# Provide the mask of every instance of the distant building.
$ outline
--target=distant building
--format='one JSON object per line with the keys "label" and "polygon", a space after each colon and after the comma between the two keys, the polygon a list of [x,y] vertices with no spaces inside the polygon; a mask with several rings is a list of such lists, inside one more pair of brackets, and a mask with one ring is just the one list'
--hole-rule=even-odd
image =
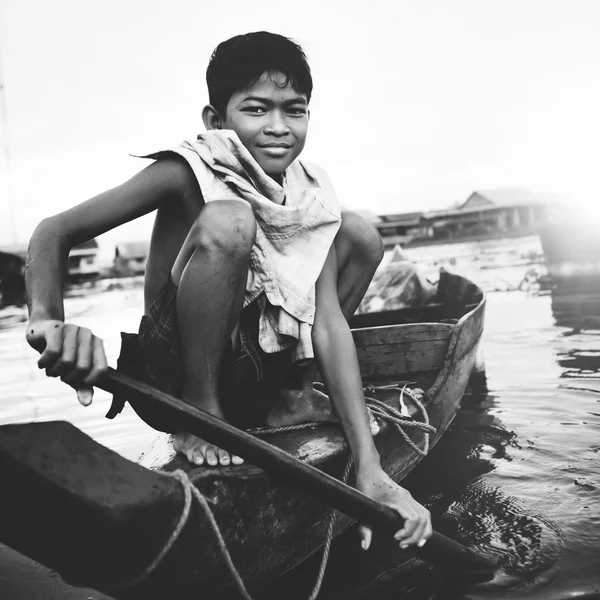
{"label": "distant building", "polygon": [[546,220],[546,208],[543,198],[526,189],[499,189],[495,190],[474,191],[463,204],[453,211],[444,211],[439,215],[444,223],[435,222],[439,214],[431,213],[427,215],[429,220],[433,221],[432,225],[438,234],[442,233],[445,237],[456,237],[504,233],[532,233]]}
{"label": "distant building", "polygon": [[94,238],[72,248],[69,254],[67,266],[68,270],[67,281],[71,283],[76,283],[86,281],[91,281],[97,279],[99,275],[99,270],[97,258],[99,247],[96,240]]}
{"label": "distant building", "polygon": [[416,238],[426,237],[427,233],[423,218],[424,213],[420,212],[412,212],[410,213],[400,213],[396,214],[380,215],[380,220],[374,223],[383,239],[385,246],[394,246],[398,244],[406,245]]}
{"label": "distant building", "polygon": [[475,191],[457,208],[419,213],[411,213],[388,215],[382,215],[380,222],[376,224],[387,247],[399,243],[406,245],[415,245],[455,240],[459,241],[482,238],[499,238],[534,234],[547,222],[548,207],[556,198],[534,193],[525,189],[499,189],[495,190]]}
{"label": "distant building", "polygon": [[[20,304],[25,303],[25,282],[24,277],[25,263],[28,249],[26,244],[0,247],[0,287],[1,303],[5,305]],[[67,283],[75,283],[98,279],[99,271],[97,263],[98,245],[94,238],[73,248],[69,255],[67,264],[68,270]]]}
{"label": "distant building", "polygon": [[145,273],[146,263],[149,247],[149,243],[145,241],[139,241],[137,242],[129,242],[117,244],[115,251],[113,270],[116,276],[130,276],[141,275]]}

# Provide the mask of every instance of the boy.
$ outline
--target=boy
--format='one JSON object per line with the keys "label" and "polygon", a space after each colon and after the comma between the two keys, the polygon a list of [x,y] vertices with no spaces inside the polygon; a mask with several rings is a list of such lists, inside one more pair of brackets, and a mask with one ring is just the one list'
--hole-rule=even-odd
{"label": "boy", "polygon": [[[91,387],[108,367],[101,340],[84,328],[63,323],[62,284],[69,248],[150,211],[157,210],[145,278],[145,311],[133,357],[142,355],[142,375],[155,385],[216,416],[248,423],[258,418],[273,426],[332,418],[330,401],[311,384],[318,365],[355,460],[357,488],[372,498],[396,508],[407,521],[396,537],[402,546],[423,545],[431,534],[430,513],[383,472],[372,438],[355,348],[347,320],[357,308],[382,257],[381,243],[374,229],[355,215],[346,215],[342,221],[331,184],[323,172],[297,159],[304,146],[308,129],[312,77],[302,49],[286,37],[264,32],[237,36],[218,45],[206,70],[210,103],[202,112],[206,133],[171,150],[150,156],[157,160],[130,180],[40,224],[32,236],[26,274],[30,315],[26,339],[42,354],[38,365],[77,389],[81,404],[91,403]],[[174,447],[195,464],[220,465],[239,464],[242,460],[183,431],[174,431]],[[159,429],[172,430],[155,415],[147,414],[140,402],[131,402],[142,417]],[[361,547],[370,546],[371,531],[361,526]]]}

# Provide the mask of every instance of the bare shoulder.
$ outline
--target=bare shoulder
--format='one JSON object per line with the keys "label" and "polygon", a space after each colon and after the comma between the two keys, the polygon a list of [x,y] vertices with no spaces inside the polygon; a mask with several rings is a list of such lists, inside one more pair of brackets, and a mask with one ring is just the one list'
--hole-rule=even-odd
{"label": "bare shoulder", "polygon": [[163,196],[183,198],[187,194],[198,187],[198,183],[192,169],[185,159],[176,153],[170,152],[162,152],[157,156],[157,160],[143,170],[135,177],[129,181],[133,182],[138,176],[140,184],[144,185],[149,184],[158,189]]}

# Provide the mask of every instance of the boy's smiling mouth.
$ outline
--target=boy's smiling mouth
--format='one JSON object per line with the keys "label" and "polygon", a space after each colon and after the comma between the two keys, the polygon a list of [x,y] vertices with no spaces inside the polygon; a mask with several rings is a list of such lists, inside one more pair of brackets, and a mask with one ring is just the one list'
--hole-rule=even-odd
{"label": "boy's smiling mouth", "polygon": [[274,157],[282,157],[286,155],[290,150],[292,146],[288,144],[280,143],[271,143],[265,144],[259,146],[261,151],[268,156]]}
{"label": "boy's smiling mouth", "polygon": [[271,147],[278,148],[290,148],[291,146],[290,144],[282,142],[271,142],[266,144],[262,144],[259,146],[266,148],[273,148]]}

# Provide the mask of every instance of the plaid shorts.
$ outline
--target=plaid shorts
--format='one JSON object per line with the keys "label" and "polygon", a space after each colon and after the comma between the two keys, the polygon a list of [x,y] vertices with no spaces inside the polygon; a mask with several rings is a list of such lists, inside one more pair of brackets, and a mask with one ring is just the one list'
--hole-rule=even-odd
{"label": "plaid shorts", "polygon": [[138,339],[141,353],[148,379],[158,388],[172,395],[179,396],[183,369],[176,310],[177,292],[177,287],[169,277],[150,307],[148,314],[142,317],[138,333]]}
{"label": "plaid shorts", "polygon": [[[268,354],[261,349],[258,343],[259,308],[253,303],[243,309],[240,315],[239,340],[235,352],[230,341],[227,345],[222,360],[219,381],[219,394],[227,420],[242,427],[252,427],[263,424],[272,404],[274,393],[292,367],[291,350]],[[138,334],[121,333],[122,344],[117,366],[118,370],[172,395],[180,398],[183,375],[183,363],[176,311],[177,287],[170,278],[159,292],[147,315],[142,317]],[[156,430],[174,432],[179,428],[161,407],[148,404],[143,396],[115,394],[107,418],[114,418],[123,408],[125,401],[129,402],[140,417]]]}

